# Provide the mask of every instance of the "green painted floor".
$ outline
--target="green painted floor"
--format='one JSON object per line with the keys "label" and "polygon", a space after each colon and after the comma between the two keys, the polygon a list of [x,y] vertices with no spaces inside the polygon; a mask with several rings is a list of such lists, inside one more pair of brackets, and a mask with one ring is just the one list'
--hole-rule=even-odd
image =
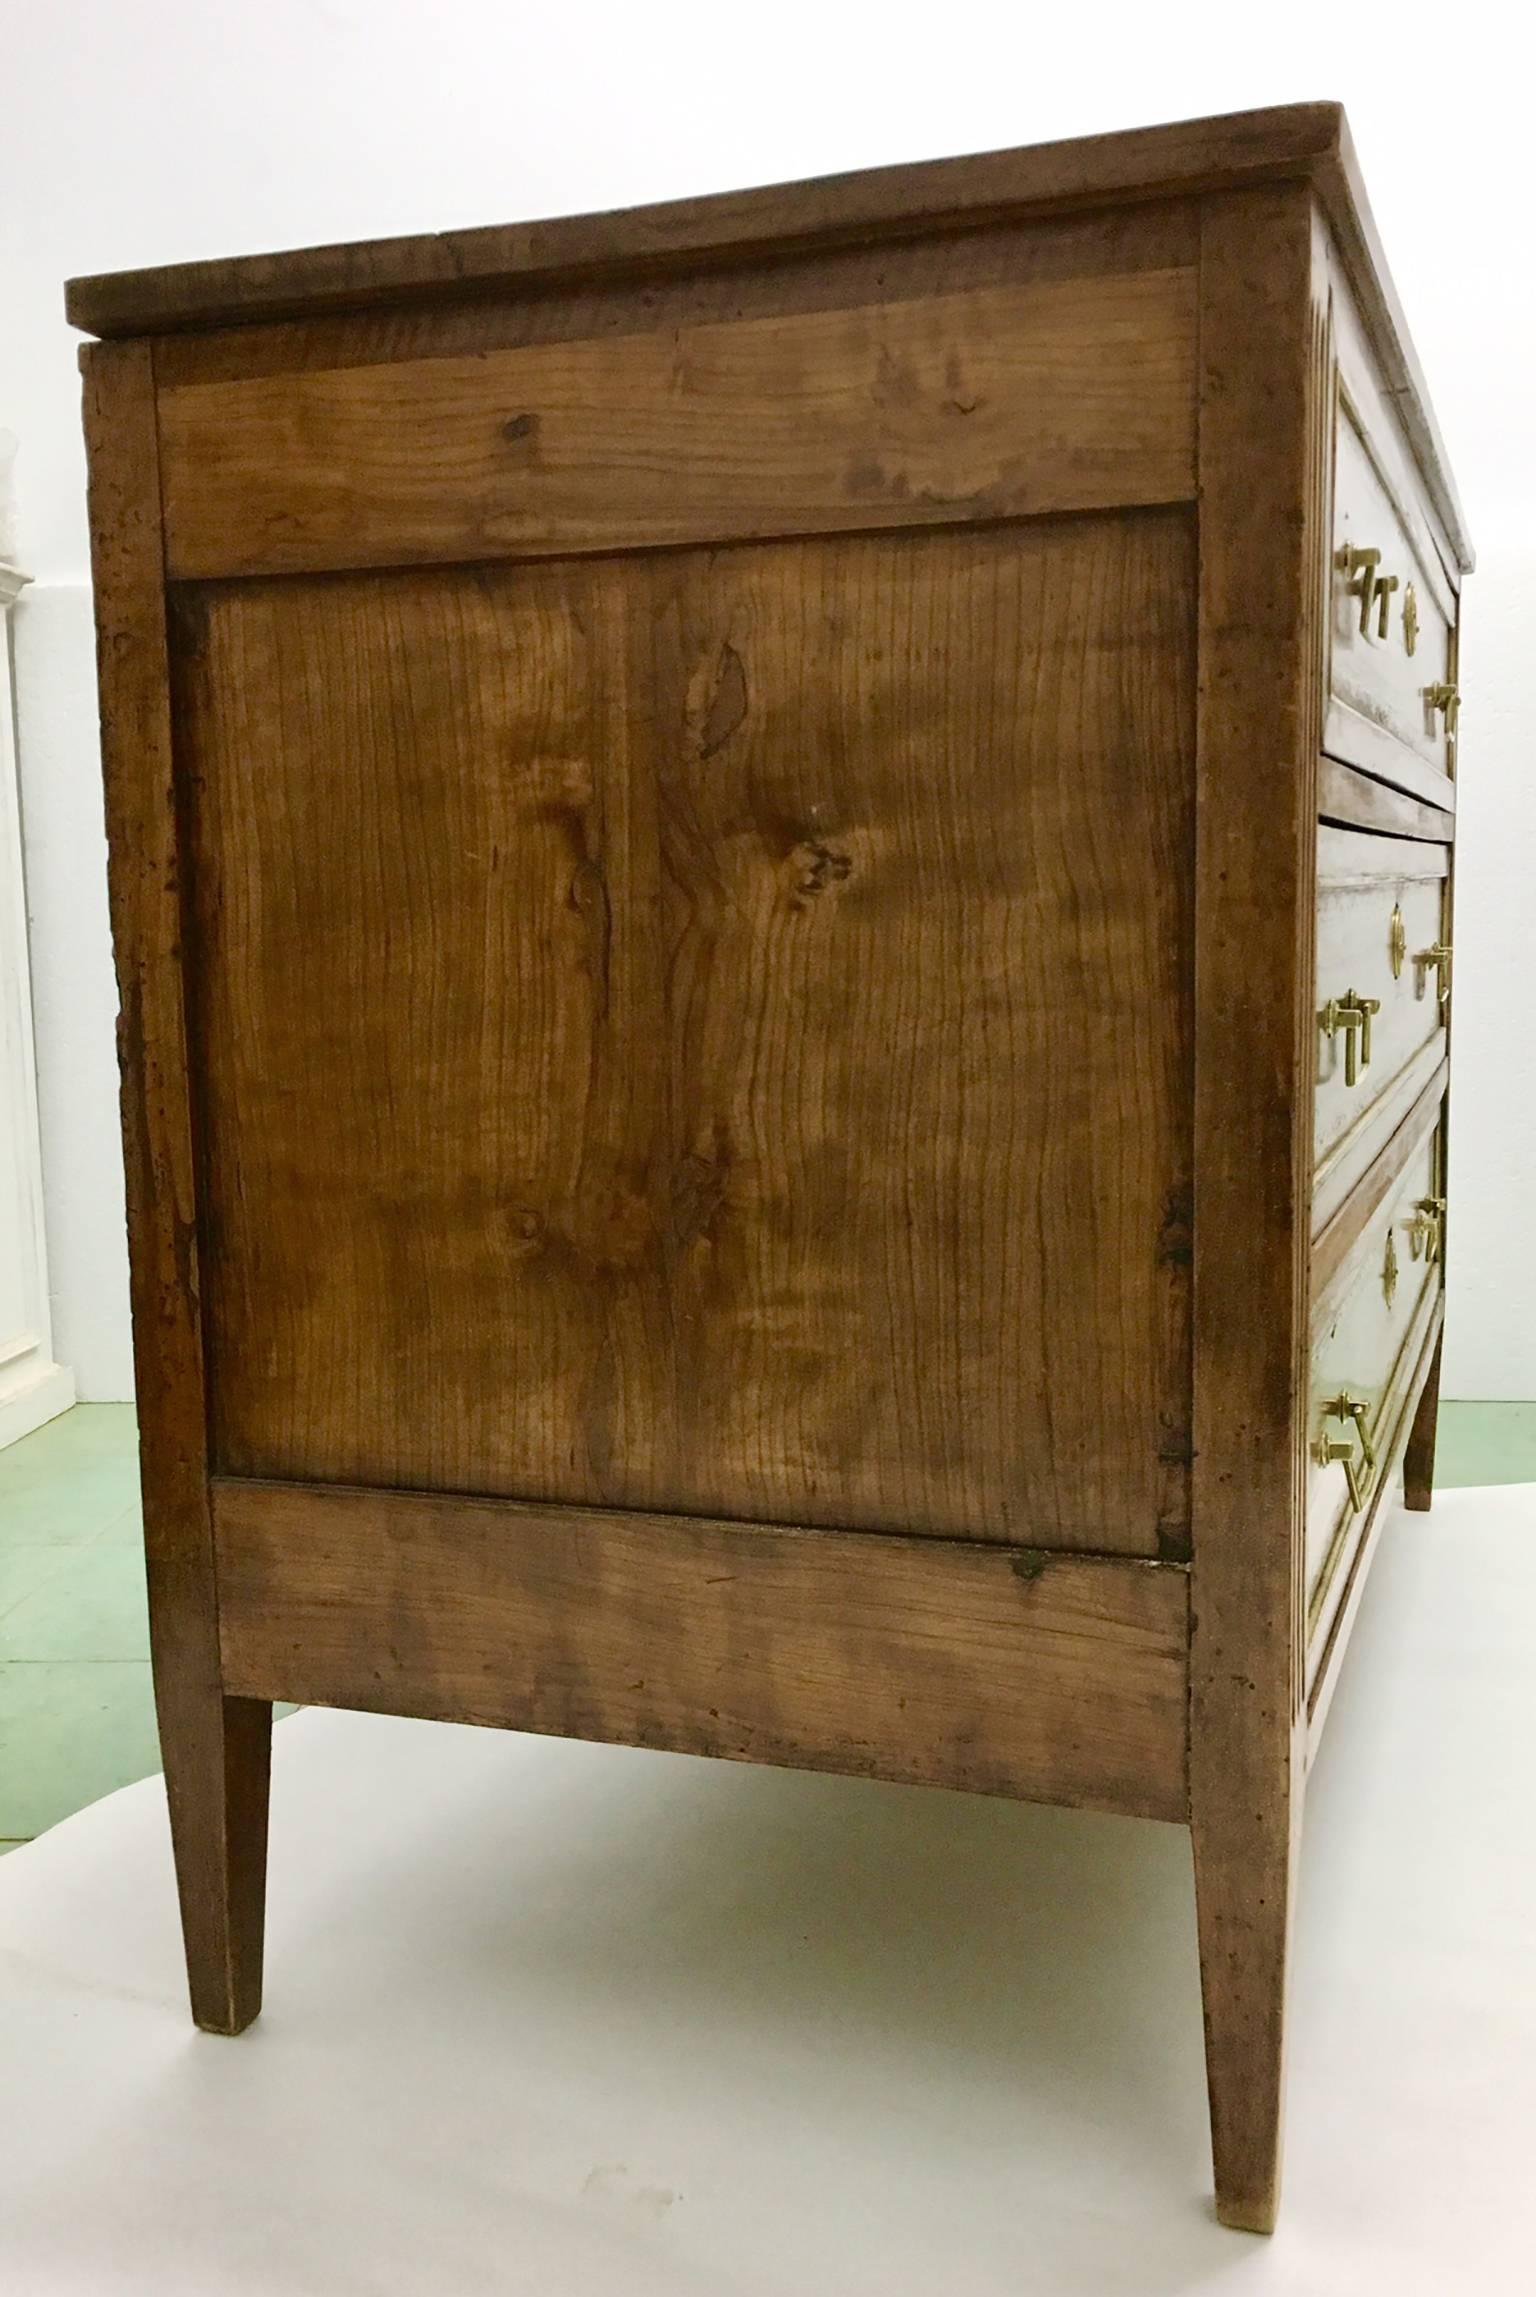
{"label": "green painted floor", "polygon": [[[128,1405],[81,1405],[0,1453],[0,1850],[16,1847],[88,1803],[159,1768],[149,1669],[134,1417]],[[1536,1403],[1448,1402],[1442,1408],[1436,1481],[1443,1487],[1536,1481]]]}

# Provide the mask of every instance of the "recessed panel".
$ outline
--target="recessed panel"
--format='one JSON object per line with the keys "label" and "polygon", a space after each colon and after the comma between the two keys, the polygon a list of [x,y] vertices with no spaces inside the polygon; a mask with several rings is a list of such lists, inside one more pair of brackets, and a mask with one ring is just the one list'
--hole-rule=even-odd
{"label": "recessed panel", "polygon": [[182,590],[174,616],[179,754],[193,857],[190,920],[204,1217],[202,1272],[216,1463],[222,1470],[1152,1554],[1179,1548],[1187,1517],[1193,525],[1174,511],[909,535]]}

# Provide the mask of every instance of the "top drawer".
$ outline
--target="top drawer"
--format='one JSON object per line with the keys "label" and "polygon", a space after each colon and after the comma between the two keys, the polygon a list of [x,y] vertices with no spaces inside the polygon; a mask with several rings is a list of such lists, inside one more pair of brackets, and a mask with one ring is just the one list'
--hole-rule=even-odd
{"label": "top drawer", "polygon": [[1341,389],[1336,436],[1328,710],[1323,741],[1324,751],[1438,804],[1447,802],[1446,779],[1455,771],[1457,600],[1427,527],[1414,505],[1388,477],[1345,392]]}

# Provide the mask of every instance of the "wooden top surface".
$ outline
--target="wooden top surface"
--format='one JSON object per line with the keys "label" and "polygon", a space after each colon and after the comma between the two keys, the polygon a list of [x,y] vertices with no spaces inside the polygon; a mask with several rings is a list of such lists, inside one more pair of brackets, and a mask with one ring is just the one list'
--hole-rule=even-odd
{"label": "wooden top surface", "polygon": [[580,216],[205,261],[75,279],[66,288],[66,316],[86,333],[108,338],[216,328],[362,309],[424,307],[622,276],[656,274],[967,228],[1113,203],[1220,190],[1270,180],[1301,177],[1314,183],[1342,247],[1391,392],[1415,446],[1432,497],[1464,567],[1473,563],[1465,523],[1408,332],[1383,258],[1341,105],[1317,103],[1262,110]]}

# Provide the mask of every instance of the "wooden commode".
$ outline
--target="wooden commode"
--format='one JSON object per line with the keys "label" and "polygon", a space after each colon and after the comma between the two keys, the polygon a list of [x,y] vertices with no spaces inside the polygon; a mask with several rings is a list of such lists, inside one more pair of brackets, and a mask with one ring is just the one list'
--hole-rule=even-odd
{"label": "wooden commode", "polygon": [[78,280],[68,292],[83,351],[155,1674],[195,2018],[234,2033],[259,2007],[270,1701],[370,1708],[1062,1802],[1189,1824],[1195,1850],[1218,2206],[1227,2223],[1268,2229],[1276,2212],[1286,1965],[1305,1778],[1400,1465],[1410,1507],[1428,1505],[1438,1387],[1462,520],[1337,107],[1318,104],[592,217]]}

